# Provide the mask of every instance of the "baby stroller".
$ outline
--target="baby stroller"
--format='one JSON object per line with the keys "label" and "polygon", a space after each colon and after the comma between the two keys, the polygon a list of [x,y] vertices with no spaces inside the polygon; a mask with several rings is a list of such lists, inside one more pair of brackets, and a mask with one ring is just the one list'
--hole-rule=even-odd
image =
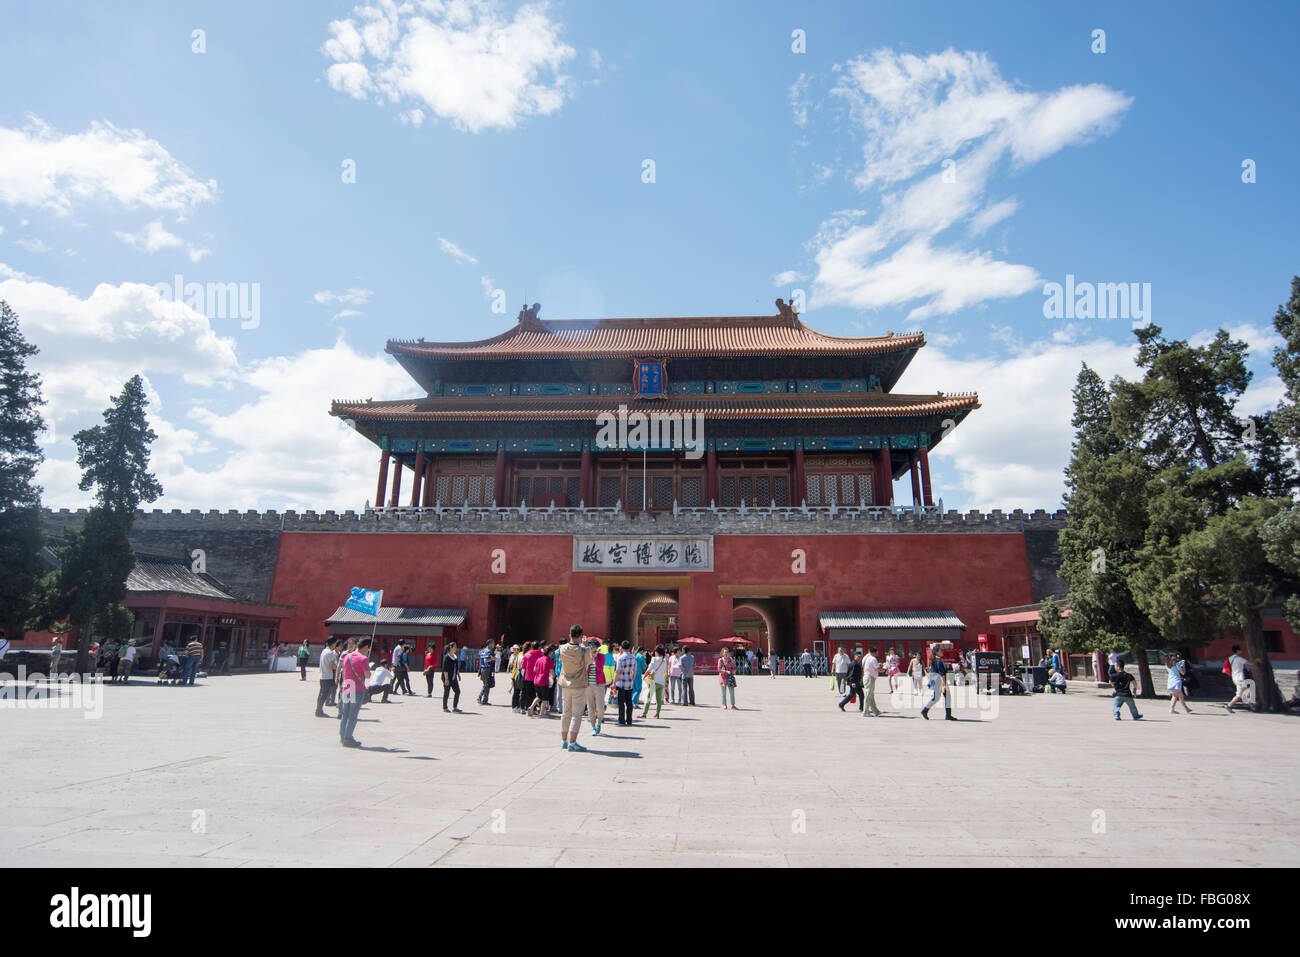
{"label": "baby stroller", "polygon": [[183,673],[183,667],[178,655],[173,651],[162,654],[158,672],[158,684],[168,683],[177,685],[181,680]]}

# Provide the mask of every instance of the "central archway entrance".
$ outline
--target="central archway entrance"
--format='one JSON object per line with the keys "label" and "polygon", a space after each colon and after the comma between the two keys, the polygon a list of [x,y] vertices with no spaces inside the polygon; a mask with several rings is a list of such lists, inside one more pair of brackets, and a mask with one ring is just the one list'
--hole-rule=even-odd
{"label": "central archway entrance", "polygon": [[770,654],[780,657],[793,656],[801,650],[796,647],[796,626],[798,611],[798,597],[747,597],[734,599],[732,625],[734,634],[751,639],[755,643],[746,646],[762,653],[764,659]]}
{"label": "central archway entrance", "polygon": [[676,589],[650,589],[610,587],[608,598],[608,616],[607,637],[616,642],[628,641],[634,646],[652,648],[657,644],[675,641],[677,636],[678,594]]}

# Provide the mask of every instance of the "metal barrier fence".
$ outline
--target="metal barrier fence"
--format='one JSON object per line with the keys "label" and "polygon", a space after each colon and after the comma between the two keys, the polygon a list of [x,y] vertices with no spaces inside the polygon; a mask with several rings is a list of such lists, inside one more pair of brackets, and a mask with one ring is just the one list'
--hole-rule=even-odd
{"label": "metal barrier fence", "polygon": [[[775,664],[775,673],[779,675],[803,675],[803,665],[802,656],[792,656],[790,657],[775,657],[769,660]],[[824,655],[812,655],[812,674],[819,676],[830,676],[828,657]]]}

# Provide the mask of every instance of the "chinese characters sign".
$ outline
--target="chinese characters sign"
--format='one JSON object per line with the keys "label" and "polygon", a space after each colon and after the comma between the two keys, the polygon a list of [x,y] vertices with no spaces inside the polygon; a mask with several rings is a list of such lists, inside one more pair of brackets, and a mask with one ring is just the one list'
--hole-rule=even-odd
{"label": "chinese characters sign", "polygon": [[713,542],[711,536],[648,536],[633,538],[573,537],[573,571],[619,572],[624,571],[713,571]]}
{"label": "chinese characters sign", "polygon": [[664,397],[666,393],[666,378],[663,361],[637,361],[636,366],[635,394],[639,397]]}

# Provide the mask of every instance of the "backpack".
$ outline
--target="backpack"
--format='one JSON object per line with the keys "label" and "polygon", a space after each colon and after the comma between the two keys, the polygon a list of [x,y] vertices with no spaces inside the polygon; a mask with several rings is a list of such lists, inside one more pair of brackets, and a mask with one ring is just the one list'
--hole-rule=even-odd
{"label": "backpack", "polygon": [[1221,672],[1224,675],[1231,676],[1232,672],[1231,663],[1229,658],[1225,658]]}
{"label": "backpack", "polygon": [[[586,667],[586,654],[576,656],[571,655],[561,655],[560,658],[562,664],[561,675],[567,681],[572,682],[576,682],[585,675]],[[570,666],[576,660],[578,666],[577,670],[571,673]]]}

